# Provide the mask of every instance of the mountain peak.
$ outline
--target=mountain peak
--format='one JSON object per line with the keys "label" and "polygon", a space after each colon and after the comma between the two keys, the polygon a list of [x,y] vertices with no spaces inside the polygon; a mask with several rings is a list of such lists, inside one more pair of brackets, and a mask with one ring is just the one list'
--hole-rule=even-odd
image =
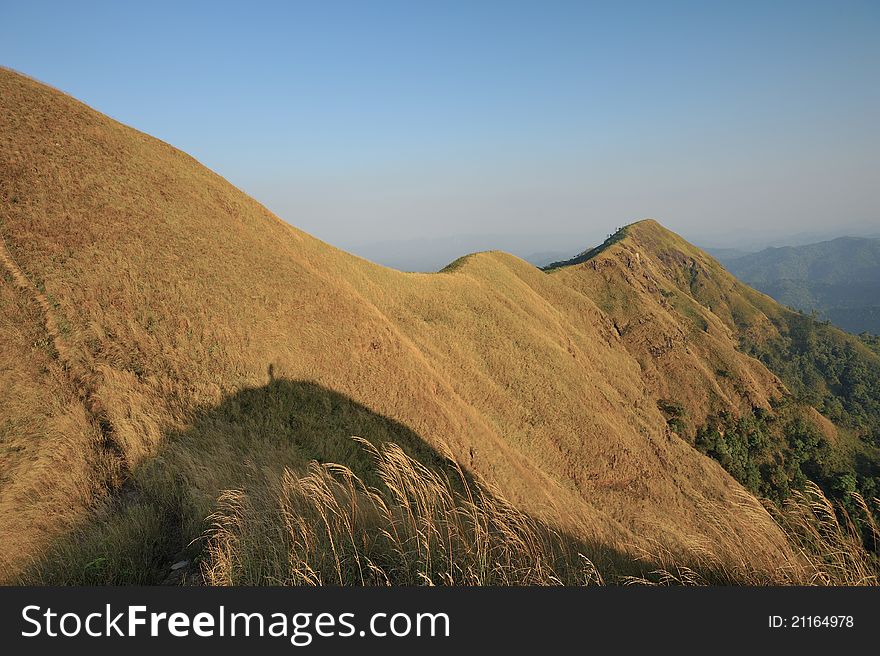
{"label": "mountain peak", "polygon": [[666,249],[674,247],[690,251],[696,249],[677,234],[666,228],[653,218],[646,218],[619,228],[613,233],[600,245],[586,250],[567,260],[552,263],[542,268],[547,271],[584,263],[602,253],[618,243],[630,244],[639,243],[642,248],[657,249]]}

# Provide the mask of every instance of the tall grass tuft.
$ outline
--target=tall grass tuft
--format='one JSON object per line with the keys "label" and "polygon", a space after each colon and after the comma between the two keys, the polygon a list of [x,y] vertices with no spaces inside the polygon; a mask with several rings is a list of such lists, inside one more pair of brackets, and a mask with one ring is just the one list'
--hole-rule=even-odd
{"label": "tall grass tuft", "polygon": [[851,493],[854,513],[830,501],[814,483],[810,482],[804,491],[796,493],[794,500],[788,503],[783,512],[777,513],[777,521],[786,533],[790,544],[804,562],[794,583],[809,585],[880,585],[880,561],[877,554],[865,545],[880,545],[880,529],[876,519],[880,511],[880,500],[874,499],[870,504],[858,493]]}
{"label": "tall grass tuft", "polygon": [[[880,531],[876,519],[880,509],[880,500],[874,499],[873,506],[857,493],[852,494],[854,513],[828,499],[816,483],[808,482],[804,490],[795,492],[781,509],[768,501],[764,505],[786,538],[782,565],[717,557],[718,550],[708,544],[692,545],[690,562],[683,564],[680,555],[659,546],[652,551],[643,553],[643,559],[660,565],[646,575],[625,578],[624,583],[673,585],[848,586],[880,586],[880,557],[867,545],[880,545]],[[739,537],[719,529],[714,543],[727,547]],[[720,528],[723,508],[707,508],[708,520]],[[753,504],[742,503],[742,511],[746,512]]]}
{"label": "tall grass tuft", "polygon": [[369,487],[346,466],[312,463],[302,477],[285,470],[276,499],[252,496],[238,490],[226,491],[220,499],[220,509],[210,517],[212,525],[207,537],[207,557],[201,568],[206,582],[213,585],[538,585],[602,583],[597,570],[566,538],[515,508],[487,483],[473,481],[450,459],[446,471],[429,470],[391,442],[378,448],[360,438],[354,438],[373,456],[381,482],[380,487]]}
{"label": "tall grass tuft", "polygon": [[[871,585],[880,584],[880,562],[864,544],[880,544],[880,531],[868,502],[854,495],[858,518],[830,502],[816,485],[811,484],[780,509],[768,505],[771,515],[786,537],[783,564],[757,561],[752,553],[739,560],[729,557],[741,537],[724,530],[723,508],[705,508],[707,520],[719,529],[712,539],[689,544],[687,557],[659,543],[648,549],[632,548],[635,576],[609,570],[601,573],[576,542],[521,511],[485,482],[471,480],[451,458],[444,471],[429,470],[391,442],[378,447],[355,437],[374,459],[381,484],[372,488],[345,466],[312,462],[303,476],[286,469],[277,485],[260,486],[257,494],[232,489],[223,493],[206,537],[206,555],[201,568],[206,583],[213,585],[579,585],[612,583],[666,585]],[[760,530],[768,515],[743,498],[743,511],[755,512],[755,530]]]}

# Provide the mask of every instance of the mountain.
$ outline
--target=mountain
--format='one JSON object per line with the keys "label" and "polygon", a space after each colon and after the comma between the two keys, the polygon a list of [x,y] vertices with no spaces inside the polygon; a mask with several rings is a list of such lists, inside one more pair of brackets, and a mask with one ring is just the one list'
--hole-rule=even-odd
{"label": "mountain", "polygon": [[688,234],[693,242],[723,262],[726,257],[735,255],[737,251],[744,255],[755,253],[768,248],[800,247],[843,237],[854,237],[874,239],[879,237],[876,219],[858,219],[850,220],[837,218],[827,220],[826,227],[792,233],[790,228],[781,225],[777,227],[769,226],[757,233],[736,228],[726,231],[715,228],[710,234],[696,230],[690,230]]}
{"label": "mountain", "polygon": [[727,268],[743,281],[766,293],[781,303],[808,313],[815,312],[821,317],[850,332],[880,333],[880,239],[844,237],[802,246],[765,249],[761,252],[735,257],[718,256]]}
{"label": "mountain", "polygon": [[[858,485],[874,479],[880,358],[861,342],[792,312],[735,280],[716,261],[651,220],[628,226],[589,255],[545,272],[505,252],[465,255],[435,274],[401,273],[349,255],[290,226],[187,155],[22,75],[0,71],[0,579],[41,583],[153,583],[165,581],[172,565],[200,564],[208,580],[227,564],[236,575],[223,581],[275,582],[297,545],[288,534],[298,520],[282,507],[313,478],[297,479],[327,462],[347,466],[319,469],[342,477],[347,470],[370,485],[402,489],[396,473],[374,469],[369,450],[351,437],[398,445],[419,476],[431,478],[449,459],[505,502],[498,506],[505,517],[526,516],[575,542],[606,577],[656,571],[669,553],[680,567],[706,561],[732,572],[757,571],[771,580],[800,560],[778,525],[749,491],[762,483],[781,494],[811,467],[831,482],[860,463]],[[800,340],[846,353],[846,373],[826,357],[827,369],[785,369],[799,352],[812,357]],[[740,422],[754,422],[760,448],[727,453],[719,430],[739,440]],[[353,485],[327,488],[327,508],[349,493],[351,505],[373,493]],[[410,518],[426,497],[417,495],[387,513]],[[335,542],[328,567],[340,562]]]}
{"label": "mountain", "polygon": [[[735,467],[752,490],[772,498],[801,483],[804,475],[820,482],[830,490],[853,486],[839,479],[852,473],[868,499],[878,493],[880,453],[880,364],[870,340],[862,340],[783,306],[739,281],[710,256],[652,221],[643,221],[620,230],[600,246],[548,269],[551,275],[563,276],[596,300],[620,334],[628,350],[639,360],[646,382],[656,381],[655,394],[666,401],[666,413],[680,434],[694,434],[695,445],[729,463],[731,456],[712,447],[713,432],[729,438],[722,451],[732,448],[730,432],[768,432],[776,436],[765,444],[750,444]],[[767,425],[761,397],[748,388],[755,376],[773,372],[787,388],[781,402],[769,399],[777,416]],[[746,372],[719,358],[732,350],[752,356],[765,367]],[[786,416],[793,402],[799,416]],[[725,382],[736,391],[725,396]],[[792,460],[800,460],[800,466],[790,469]],[[812,443],[808,455],[802,447]]]}

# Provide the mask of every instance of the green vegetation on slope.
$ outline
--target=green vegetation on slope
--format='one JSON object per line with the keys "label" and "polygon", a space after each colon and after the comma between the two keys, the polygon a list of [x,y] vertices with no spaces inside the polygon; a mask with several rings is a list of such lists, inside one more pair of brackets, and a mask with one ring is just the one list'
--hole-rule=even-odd
{"label": "green vegetation on slope", "polygon": [[570,259],[562,261],[553,262],[542,267],[543,270],[548,271],[558,268],[574,265],[588,261],[614,244],[619,242],[626,237],[629,226],[625,226],[618,229],[612,234],[600,245],[582,252]]}
{"label": "green vegetation on slope", "polygon": [[814,407],[840,427],[854,431],[868,445],[880,447],[880,357],[855,338],[829,325],[802,314],[789,312],[775,321],[780,338],[763,341],[743,337],[742,344],[745,351],[758,359],[781,378],[798,400]]}
{"label": "green vegetation on slope", "polygon": [[[837,444],[830,444],[809,424],[801,421],[783,426],[781,433],[785,447],[772,466],[761,465],[758,489],[753,486],[753,464],[767,461],[766,444],[759,441],[759,453],[747,452],[748,468],[745,480],[740,464],[728,469],[743,484],[767,497],[782,500],[793,489],[803,489],[807,479],[814,481],[830,499],[851,511],[855,510],[853,492],[869,500],[880,496],[880,357],[868,347],[876,345],[876,340],[864,339],[868,346],[828,324],[799,313],[786,313],[784,324],[779,324],[781,337],[764,343],[746,339],[743,347],[784,380],[797,401],[817,409],[838,427]],[[729,440],[742,442],[752,436],[751,426],[735,425]],[[703,446],[710,455],[723,457],[716,445],[717,441],[708,440]],[[873,543],[872,548],[876,551],[880,544]]]}
{"label": "green vegetation on slope", "polygon": [[858,335],[862,342],[880,356],[880,335],[876,335],[865,332]]}
{"label": "green vegetation on slope", "polygon": [[788,499],[795,490],[804,490],[809,480],[817,483],[826,495],[850,511],[854,511],[852,492],[858,492],[863,498],[872,499],[880,494],[880,472],[873,461],[863,460],[856,465],[838,458],[830,441],[803,412],[802,407],[786,398],[772,411],[758,410],[737,418],[726,412],[714,417],[696,432],[695,447],[715,459],[749,490],[780,505]]}

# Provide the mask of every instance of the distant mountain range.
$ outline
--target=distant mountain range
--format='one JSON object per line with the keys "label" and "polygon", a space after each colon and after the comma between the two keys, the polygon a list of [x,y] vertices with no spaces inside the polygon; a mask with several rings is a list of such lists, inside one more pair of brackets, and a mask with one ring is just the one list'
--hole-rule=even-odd
{"label": "distant mountain range", "polygon": [[770,248],[748,255],[732,249],[710,249],[710,253],[739,279],[767,294],[783,304],[807,312],[815,312],[821,317],[850,332],[857,333],[865,332],[880,333],[880,238],[843,237],[833,240],[795,247]]}

